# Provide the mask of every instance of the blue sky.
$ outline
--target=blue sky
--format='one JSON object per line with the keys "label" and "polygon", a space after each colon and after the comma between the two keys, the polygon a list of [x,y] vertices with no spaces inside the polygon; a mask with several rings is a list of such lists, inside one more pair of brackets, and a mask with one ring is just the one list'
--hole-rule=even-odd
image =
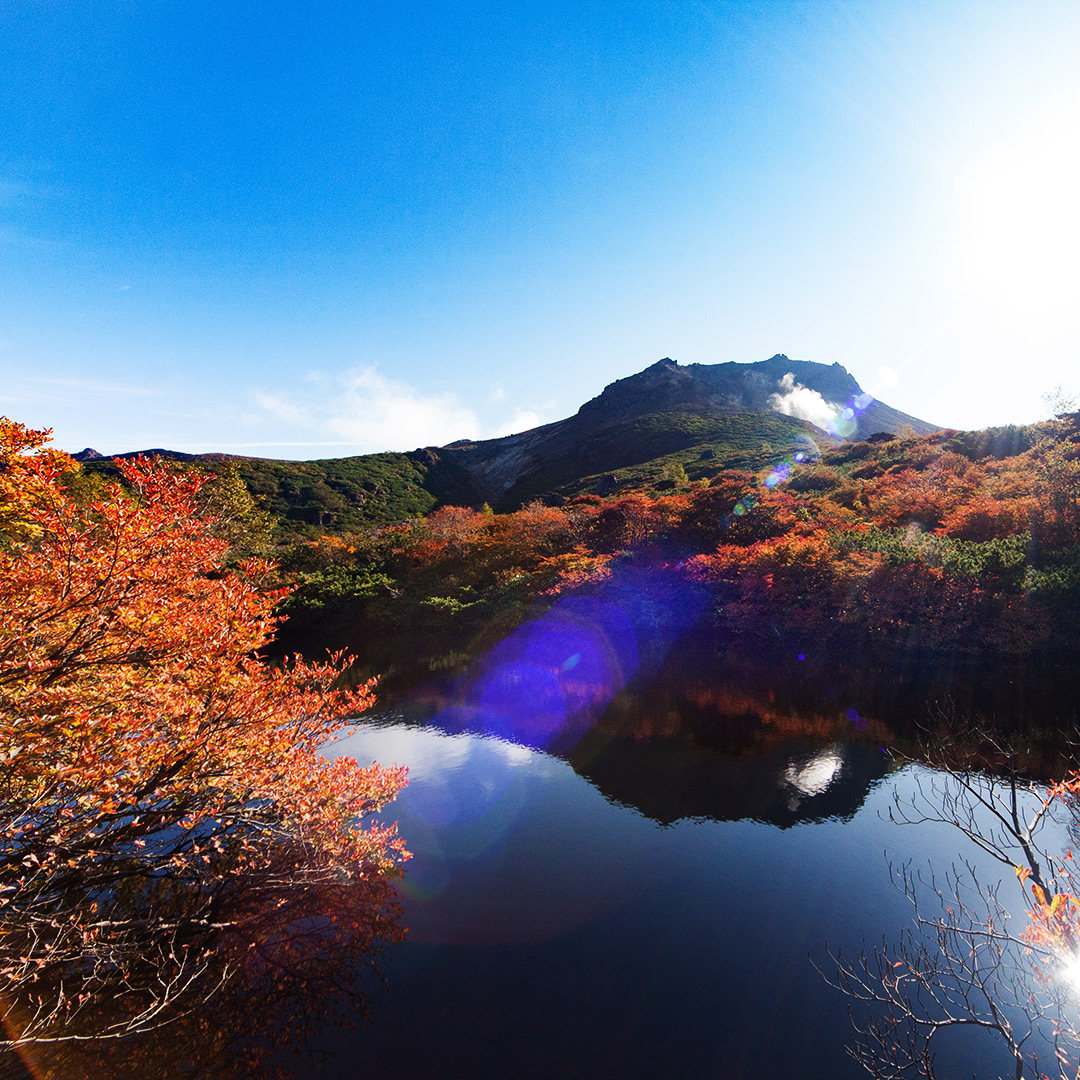
{"label": "blue sky", "polygon": [[508,432],[567,415],[609,383],[668,355],[684,363],[761,360],[775,353],[846,366],[866,389],[920,418],[959,428],[1034,419],[1045,410],[1039,395],[1060,383],[1080,390],[1077,315],[1080,237],[1080,4],[975,2],[769,3],[660,2],[368,3],[6,0],[0,7],[0,414],[54,430],[58,446],[116,451],[154,446],[305,458],[411,447]]}

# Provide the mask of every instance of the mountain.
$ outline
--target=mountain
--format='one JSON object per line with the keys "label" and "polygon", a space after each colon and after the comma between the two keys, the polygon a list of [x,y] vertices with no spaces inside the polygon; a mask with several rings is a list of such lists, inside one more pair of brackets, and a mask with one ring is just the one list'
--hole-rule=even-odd
{"label": "mountain", "polygon": [[831,366],[809,361],[794,361],[782,353],[757,363],[692,364],[683,366],[667,357],[639,373],[611,384],[596,398],[582,406],[578,415],[602,420],[665,408],[680,408],[702,412],[779,410],[815,422],[830,411],[837,417],[850,408],[855,428],[842,434],[846,440],[858,440],[879,432],[898,433],[905,424],[917,434],[930,434],[941,429],[886,405],[864,392],[852,375],[838,362]]}
{"label": "mountain", "polygon": [[[620,489],[674,486],[673,477],[683,471],[693,480],[727,467],[758,471],[795,452],[815,456],[820,449],[880,433],[928,434],[941,429],[897,410],[865,393],[844,366],[791,360],[780,353],[762,362],[682,365],[667,357],[634,375],[613,382],[570,417],[511,436],[423,448],[407,453],[383,453],[316,461],[290,462],[216,454],[192,455],[157,449],[143,453],[217,468],[231,464],[269,511],[293,524],[294,531],[332,529],[342,531],[427,513],[445,503],[513,509],[537,497],[554,504],[591,491],[607,495]],[[96,461],[83,451],[94,467],[108,467],[108,460]]]}
{"label": "mountain", "polygon": [[[509,437],[475,442],[458,442],[431,452],[451,458],[466,473],[477,496],[499,508],[509,508],[546,493],[566,497],[600,485],[618,470],[631,470],[625,481],[640,482],[676,463],[666,459],[695,450],[713,454],[728,467],[759,469],[777,455],[802,446],[806,440],[826,445],[862,439],[878,432],[928,434],[941,429],[890,407],[865,393],[844,367],[790,359],[781,353],[757,364],[681,365],[667,357],[634,375],[612,383],[569,418]],[[661,460],[660,468],[641,468]]]}

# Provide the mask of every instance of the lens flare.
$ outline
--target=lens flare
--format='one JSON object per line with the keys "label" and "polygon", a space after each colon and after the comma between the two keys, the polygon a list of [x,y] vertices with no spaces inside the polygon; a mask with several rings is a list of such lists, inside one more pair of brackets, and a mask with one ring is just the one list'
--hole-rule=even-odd
{"label": "lens flare", "polygon": [[1075,993],[1080,995],[1080,953],[1074,953],[1063,959],[1058,968],[1058,979],[1064,983]]}
{"label": "lens flare", "polygon": [[765,486],[771,489],[789,479],[793,471],[793,464],[786,460],[779,463],[770,473],[765,482]]}
{"label": "lens flare", "polygon": [[445,729],[489,734],[512,743],[544,750],[576,743],[605,707],[642,666],[642,648],[650,665],[661,660],[677,636],[698,620],[707,602],[706,591],[691,582],[630,567],[609,583],[602,596],[562,598],[550,611],[517,629],[472,666],[455,692],[456,702],[439,714],[439,725]]}
{"label": "lens flare", "polygon": [[470,727],[512,742],[540,748],[548,747],[566,731],[569,722],[584,712],[608,703],[638,668],[637,636],[628,614],[616,603],[596,598],[569,597],[548,613],[520,628],[490,652],[469,681],[462,708],[471,717]]}
{"label": "lens flare", "polygon": [[866,731],[869,726],[869,722],[866,717],[861,716],[856,708],[849,708],[844,715],[857,731]]}

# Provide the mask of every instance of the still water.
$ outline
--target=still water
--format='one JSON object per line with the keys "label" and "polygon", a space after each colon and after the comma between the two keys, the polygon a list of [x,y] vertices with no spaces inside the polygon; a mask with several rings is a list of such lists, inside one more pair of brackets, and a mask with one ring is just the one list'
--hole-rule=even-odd
{"label": "still water", "polygon": [[[850,953],[895,937],[912,916],[909,904],[891,883],[888,863],[947,866],[966,853],[956,830],[938,825],[898,826],[888,819],[889,806],[920,778],[913,766],[897,770],[871,738],[740,738],[738,748],[703,744],[669,716],[659,732],[624,723],[579,730],[557,754],[479,729],[453,710],[374,716],[330,751],[410,767],[410,785],[389,809],[413,853],[402,888],[408,937],[386,963],[387,991],[375,990],[369,1025],[323,1038],[331,1059],[318,1075],[330,1078],[529,1077],[845,1078],[865,1075],[844,1051],[851,1034],[845,997],[827,985],[813,964],[831,967],[825,946]],[[971,1041],[938,1046],[941,1076],[997,1076],[1009,1068],[990,1046]]]}

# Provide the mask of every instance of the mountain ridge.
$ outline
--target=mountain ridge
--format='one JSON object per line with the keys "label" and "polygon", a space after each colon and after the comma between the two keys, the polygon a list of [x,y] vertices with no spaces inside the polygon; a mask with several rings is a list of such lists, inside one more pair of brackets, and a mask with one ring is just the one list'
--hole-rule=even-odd
{"label": "mountain ridge", "polygon": [[864,439],[878,433],[930,434],[942,429],[893,408],[866,393],[843,365],[800,361],[779,353],[762,362],[682,365],[668,356],[632,375],[614,381],[570,416],[516,434],[483,440],[460,440],[441,446],[311,461],[292,461],[215,453],[193,454],[159,449],[104,456],[89,448],[73,457],[99,468],[140,453],[198,465],[235,467],[252,493],[277,515],[317,528],[399,520],[450,503],[512,509],[536,498],[555,503],[592,491],[608,494],[624,485],[656,485],[675,468],[708,461],[711,471],[724,467],[757,471],[784,454]]}
{"label": "mountain ridge", "polygon": [[[455,454],[486,500],[494,505],[540,493],[542,488],[558,489],[569,481],[558,469],[552,469],[552,458],[579,463],[593,475],[637,464],[628,445],[621,455],[595,452],[604,435],[619,424],[651,415],[685,414],[716,419],[750,413],[772,418],[772,425],[763,419],[762,424],[775,430],[775,418],[781,415],[814,427],[823,435],[843,441],[856,441],[880,432],[895,434],[908,427],[916,434],[929,434],[942,429],[893,408],[865,393],[851,374],[841,364],[825,365],[810,361],[794,361],[781,353],[766,360],[749,364],[681,365],[667,356],[634,375],[609,383],[601,393],[583,404],[574,415],[518,434],[488,440],[460,441],[429,451]],[[832,431],[799,413],[798,404],[809,405],[823,417],[831,410],[837,425]],[[790,412],[775,405],[784,403],[785,379],[791,382],[786,394],[800,398]],[[666,454],[691,448],[674,437]],[[535,483],[541,476],[552,479],[550,483]]]}

